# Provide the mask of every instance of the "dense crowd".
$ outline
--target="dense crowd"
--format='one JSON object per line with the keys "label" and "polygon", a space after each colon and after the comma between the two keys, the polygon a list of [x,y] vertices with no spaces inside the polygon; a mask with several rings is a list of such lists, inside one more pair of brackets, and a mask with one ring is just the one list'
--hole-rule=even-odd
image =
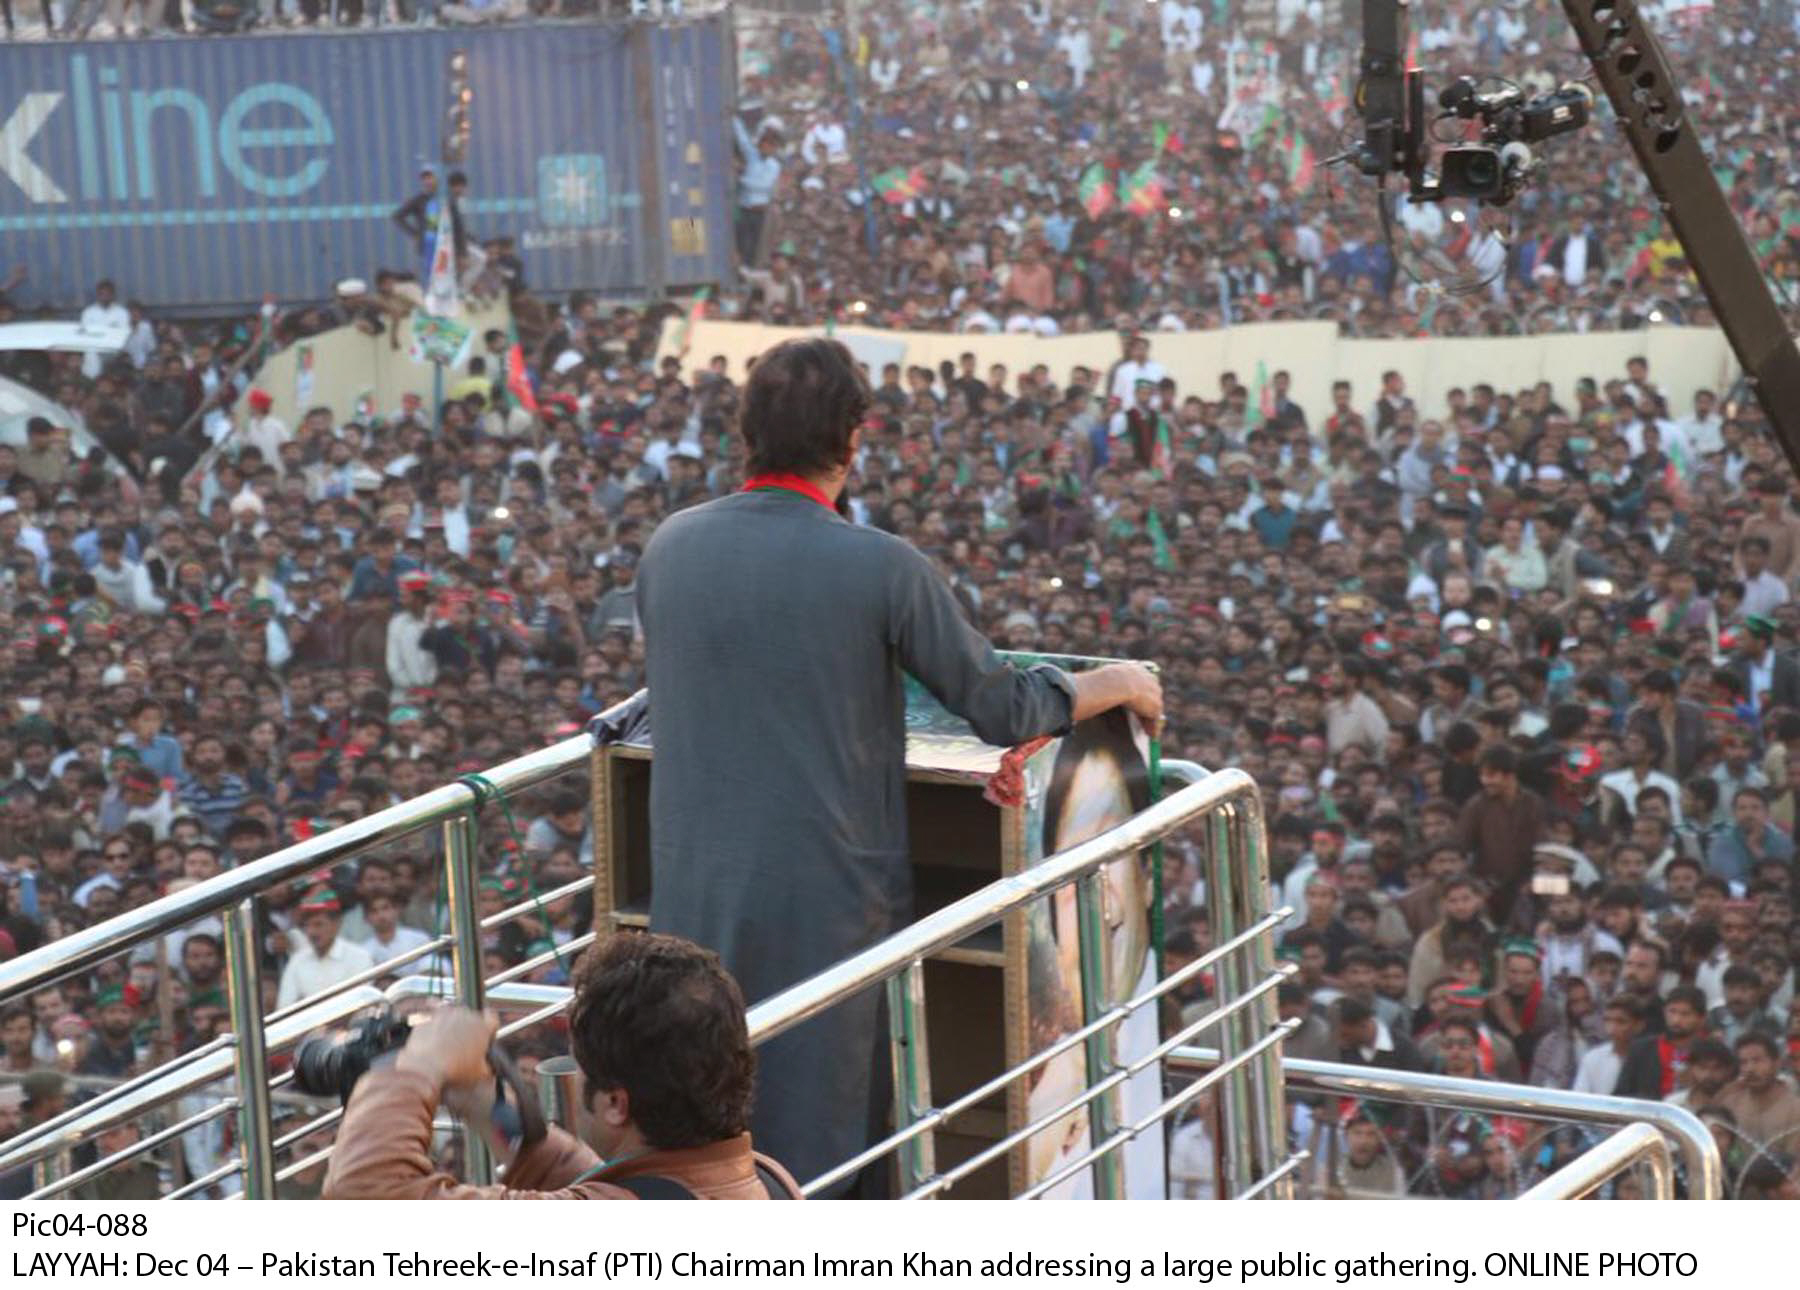
{"label": "dense crowd", "polygon": [[[1216,21],[1144,9],[1117,38],[1094,23],[1076,92],[1057,14],[991,5],[920,29],[910,9],[870,28],[868,113],[881,172],[925,164],[930,184],[881,210],[882,254],[866,258],[851,163],[833,163],[833,65],[806,27],[772,27],[763,108],[786,132],[744,127],[774,205],[740,223],[756,287],[727,309],[819,323],[850,308],[902,325],[1056,329],[1125,322],[1123,345],[1069,371],[899,367],[869,373],[874,393],[849,494],[851,519],[900,534],[934,556],[980,629],[1013,650],[1154,659],[1166,680],[1168,755],[1247,769],[1262,784],[1297,979],[1282,994],[1302,1055],[1682,1101],[1715,1127],[1737,1192],[1793,1196],[1800,1187],[1794,835],[1800,802],[1800,491],[1758,408],[1720,390],[1672,407],[1643,359],[1565,390],[1476,385],[1420,407],[1398,375],[1303,409],[1279,372],[1262,400],[1234,373],[1164,370],[1156,329],[1333,310],[1358,330],[1412,332],[1428,307],[1381,258],[1366,212],[1319,177],[1305,193],[1270,178],[1269,140],[1223,148],[1216,77],[1171,73],[1221,55]],[[263,320],[178,325],[121,304],[128,280],[90,305],[131,324],[123,355],[6,355],[6,368],[70,409],[0,451],[1,635],[0,961],[568,733],[642,684],[633,595],[635,562],[661,519],[742,482],[736,384],[722,359],[655,360],[662,313],[514,292],[530,391],[507,378],[510,337],[490,332],[451,383],[438,427],[427,404],[312,408],[287,425],[254,378]],[[220,927],[211,923],[0,1009],[0,1135],[225,1028]],[[1545,182],[1518,213],[1533,235],[1510,249],[1505,312],[1577,325],[1691,293],[1661,225],[1635,226],[1632,172],[1595,135],[1566,142],[1583,183]],[[270,1010],[422,944],[442,922],[439,839],[421,834],[380,857],[279,888],[258,904]],[[1580,1142],[1502,1119],[1300,1102],[1295,1135],[1315,1148],[1319,1187],[1357,1193],[1510,1196]],[[590,924],[586,898],[537,899],[580,874],[594,847],[583,793],[559,786],[486,813],[481,909],[533,906],[489,943],[487,965],[559,979],[558,949]],[[1749,158],[1728,180],[1749,215],[1775,220],[1770,269],[1791,273],[1781,217],[1792,115],[1779,109],[1792,49],[1770,45],[1718,73],[1743,93],[1705,98],[1708,127]],[[1184,138],[1160,154],[1183,218],[1069,211],[1071,184],[1093,156],[1135,159],[1164,110]],[[1479,68],[1547,36],[1551,8],[1462,12],[1428,13],[1427,50],[1480,35]],[[1330,151],[1316,77],[1322,15],[1296,10],[1280,51],[1286,111]],[[1208,947],[1195,838],[1172,847],[1164,884],[1171,965]],[[271,320],[277,341],[381,311],[344,302]],[[223,1129],[185,1138],[179,1173],[198,1179],[225,1158]],[[1681,36],[1699,67],[1750,19],[1721,8],[1717,27]],[[179,1181],[147,1168],[106,1185],[126,1195]],[[540,1031],[521,1042],[527,1060],[556,1046]],[[1182,1006],[1209,1007],[1203,978]]]}
{"label": "dense crowd", "polygon": [[[1354,151],[1361,126],[1351,107],[1360,28],[1343,20],[1347,6],[1290,0],[1272,5],[1276,32],[1259,31],[1238,6],[1194,0],[1099,8],[1040,0],[950,5],[893,1],[868,7],[863,35],[834,56],[824,32],[790,20],[741,32],[747,51],[739,245],[772,275],[748,303],[750,317],[812,323],[836,315],[889,326],[1072,333],[1121,325],[1182,330],[1264,319],[1332,318],[1359,335],[1480,334],[1640,327],[1652,320],[1713,321],[1640,173],[1601,108],[1592,126],[1541,146],[1546,171],[1506,212],[1451,223],[1433,209],[1394,209],[1395,244],[1386,238],[1372,184],[1330,160]],[[1678,71],[1689,112],[1769,272],[1792,297],[1800,272],[1794,5],[1730,3],[1646,6]],[[1419,60],[1433,96],[1456,75],[1509,78],[1532,94],[1590,78],[1558,0],[1451,0],[1411,6]]]}
{"label": "dense crowd", "polygon": [[60,40],[257,32],[327,28],[375,28],[404,25],[472,26],[540,18],[577,20],[679,11],[679,0],[666,5],[657,0],[0,0],[0,11],[7,39]]}

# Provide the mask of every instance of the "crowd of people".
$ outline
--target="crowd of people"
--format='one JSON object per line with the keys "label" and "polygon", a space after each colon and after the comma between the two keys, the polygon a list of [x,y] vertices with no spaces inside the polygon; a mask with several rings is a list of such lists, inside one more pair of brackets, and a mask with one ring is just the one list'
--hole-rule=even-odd
{"label": "crowd of people", "polygon": [[[1262,785],[1297,979],[1281,995],[1302,1055],[1680,1101],[1715,1127],[1735,1193],[1792,1196],[1800,1189],[1800,1020],[1794,838],[1800,800],[1800,489],[1759,408],[1720,389],[1675,407],[1642,358],[1564,389],[1477,384],[1422,407],[1398,375],[1303,409],[1279,371],[1262,400],[1233,372],[1164,370],[1158,329],[1329,312],[1362,333],[1455,329],[1384,255],[1368,208],[1322,172],[1305,189],[1274,166],[1287,127],[1331,153],[1329,14],[1285,6],[1275,125],[1220,128],[1229,30],[1212,11],[1173,2],[1099,20],[1038,5],[895,11],[859,54],[866,158],[850,158],[838,64],[805,24],[769,27],[740,200],[750,291],[721,297],[727,314],[812,324],[855,315],[904,327],[1122,331],[1072,370],[894,366],[878,371],[849,494],[851,520],[897,533],[931,554],[982,631],[1011,650],[1154,660],[1168,692],[1167,755],[1247,770]],[[249,364],[265,323],[179,324],[124,305],[130,282],[93,300],[132,323],[123,355],[5,355],[5,368],[70,409],[0,449],[1,961],[569,733],[643,682],[633,594],[636,562],[661,519],[742,483],[737,382],[723,359],[655,357],[668,311],[514,291],[530,390],[509,379],[509,336],[483,336],[433,425],[430,405],[313,407],[286,424]],[[0,1136],[226,1028],[219,926],[202,925],[0,1009]],[[1461,314],[1472,329],[1521,318],[1610,326],[1662,299],[1706,319],[1667,232],[1598,128],[1560,144],[1565,160],[1520,205],[1500,304]],[[439,840],[423,835],[374,858],[274,890],[258,905],[270,1010],[420,945],[442,924]],[[1295,1133],[1318,1147],[1319,1185],[1352,1194],[1510,1195],[1579,1144],[1503,1120],[1300,1102]],[[1788,15],[1775,5],[1672,31],[1735,200],[1778,279],[1791,274],[1789,42],[1734,60],[1723,49]],[[584,794],[559,785],[486,814],[482,911],[532,907],[489,941],[487,965],[560,980],[562,947],[592,921],[586,897],[537,899],[582,874],[594,847]],[[1566,75],[1557,6],[1428,10],[1421,49],[1481,71],[1522,55]],[[1171,965],[1209,945],[1196,837],[1172,847],[1164,885]],[[1120,174],[1155,148],[1169,212],[1086,211],[1078,179],[1096,161]],[[204,1176],[225,1157],[224,1131],[189,1134],[176,1166],[104,1184],[153,1191]],[[859,174],[898,171],[911,195],[879,204],[879,254],[867,256]],[[272,321],[280,338],[355,316],[300,309]],[[520,1044],[527,1061],[559,1042],[541,1027]]]}
{"label": "crowd of people", "polygon": [[[739,246],[767,269],[747,316],[804,324],[836,315],[896,327],[1072,333],[1122,325],[1187,330],[1262,319],[1329,318],[1358,335],[1483,334],[1641,327],[1651,321],[1714,322],[1638,169],[1601,110],[1592,126],[1539,147],[1546,171],[1503,213],[1397,207],[1390,245],[1371,183],[1340,163],[1361,140],[1352,102],[1359,47],[1356,6],[1284,0],[1272,5],[1274,30],[1259,29],[1238,6],[1194,0],[1094,8],[1045,0],[958,5],[891,2],[858,7],[871,19],[838,56],[814,25],[780,21],[739,34],[748,51],[740,147],[756,182],[740,185]],[[1731,1],[1700,7],[1644,5],[1675,64],[1688,110],[1769,272],[1792,297],[1799,273],[1794,5]],[[1450,0],[1411,7],[1418,59],[1433,97],[1456,76],[1503,77],[1536,94],[1591,77],[1558,0]]]}
{"label": "crowd of people", "polygon": [[72,40],[341,28],[372,29],[399,25],[468,26],[535,19],[591,20],[597,18],[680,11],[679,0],[665,5],[651,0],[0,0],[7,40]]}

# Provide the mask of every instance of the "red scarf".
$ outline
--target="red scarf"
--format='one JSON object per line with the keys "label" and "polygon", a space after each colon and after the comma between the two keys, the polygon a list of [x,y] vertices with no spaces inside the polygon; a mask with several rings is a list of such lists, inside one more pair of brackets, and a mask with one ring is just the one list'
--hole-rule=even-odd
{"label": "red scarf", "polygon": [[744,483],[742,491],[748,492],[769,489],[789,491],[807,498],[835,514],[836,509],[831,500],[811,482],[796,474],[783,472],[771,472],[753,476]]}
{"label": "red scarf", "polygon": [[1660,1084],[1663,1098],[1667,1097],[1674,1091],[1680,1069],[1686,1065],[1686,1054],[1678,1055],[1674,1047],[1666,1036],[1658,1036],[1658,1056],[1661,1069],[1661,1079]]}
{"label": "red scarf", "polygon": [[1531,1031],[1544,994],[1541,979],[1534,981],[1526,999],[1519,1009],[1519,1019],[1522,1033]]}

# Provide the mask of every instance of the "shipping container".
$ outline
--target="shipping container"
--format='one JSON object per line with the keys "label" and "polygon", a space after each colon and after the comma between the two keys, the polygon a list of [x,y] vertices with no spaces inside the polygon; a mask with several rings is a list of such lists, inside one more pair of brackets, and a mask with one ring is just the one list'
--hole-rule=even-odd
{"label": "shipping container", "polygon": [[469,134],[466,155],[451,168],[466,171],[465,225],[472,237],[513,234],[533,289],[638,294],[728,278],[732,270],[732,75],[728,19],[697,20],[69,43],[0,45],[0,274],[22,261],[30,273],[21,301],[67,309],[88,300],[95,280],[113,277],[122,297],[188,313],[328,297],[335,281],[392,266],[424,274],[417,250],[391,216],[417,188],[420,169],[441,162],[452,95],[452,58],[466,55]]}

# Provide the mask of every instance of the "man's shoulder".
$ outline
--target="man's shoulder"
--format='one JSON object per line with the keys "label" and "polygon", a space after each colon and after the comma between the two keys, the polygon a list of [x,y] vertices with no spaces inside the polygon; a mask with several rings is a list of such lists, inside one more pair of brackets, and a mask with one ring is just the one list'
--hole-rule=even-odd
{"label": "man's shoulder", "polygon": [[[753,493],[735,492],[683,510],[661,523],[645,548],[645,560],[660,552],[666,553],[673,543],[697,540],[722,540],[728,536],[734,543],[743,541],[748,531],[740,526],[764,504],[764,499]],[[789,519],[794,513],[815,523],[820,541],[853,545],[897,559],[924,559],[908,541],[880,529],[843,520],[833,511],[828,515],[810,515],[810,504],[806,509],[783,507]],[[728,525],[730,534],[714,531]]]}

